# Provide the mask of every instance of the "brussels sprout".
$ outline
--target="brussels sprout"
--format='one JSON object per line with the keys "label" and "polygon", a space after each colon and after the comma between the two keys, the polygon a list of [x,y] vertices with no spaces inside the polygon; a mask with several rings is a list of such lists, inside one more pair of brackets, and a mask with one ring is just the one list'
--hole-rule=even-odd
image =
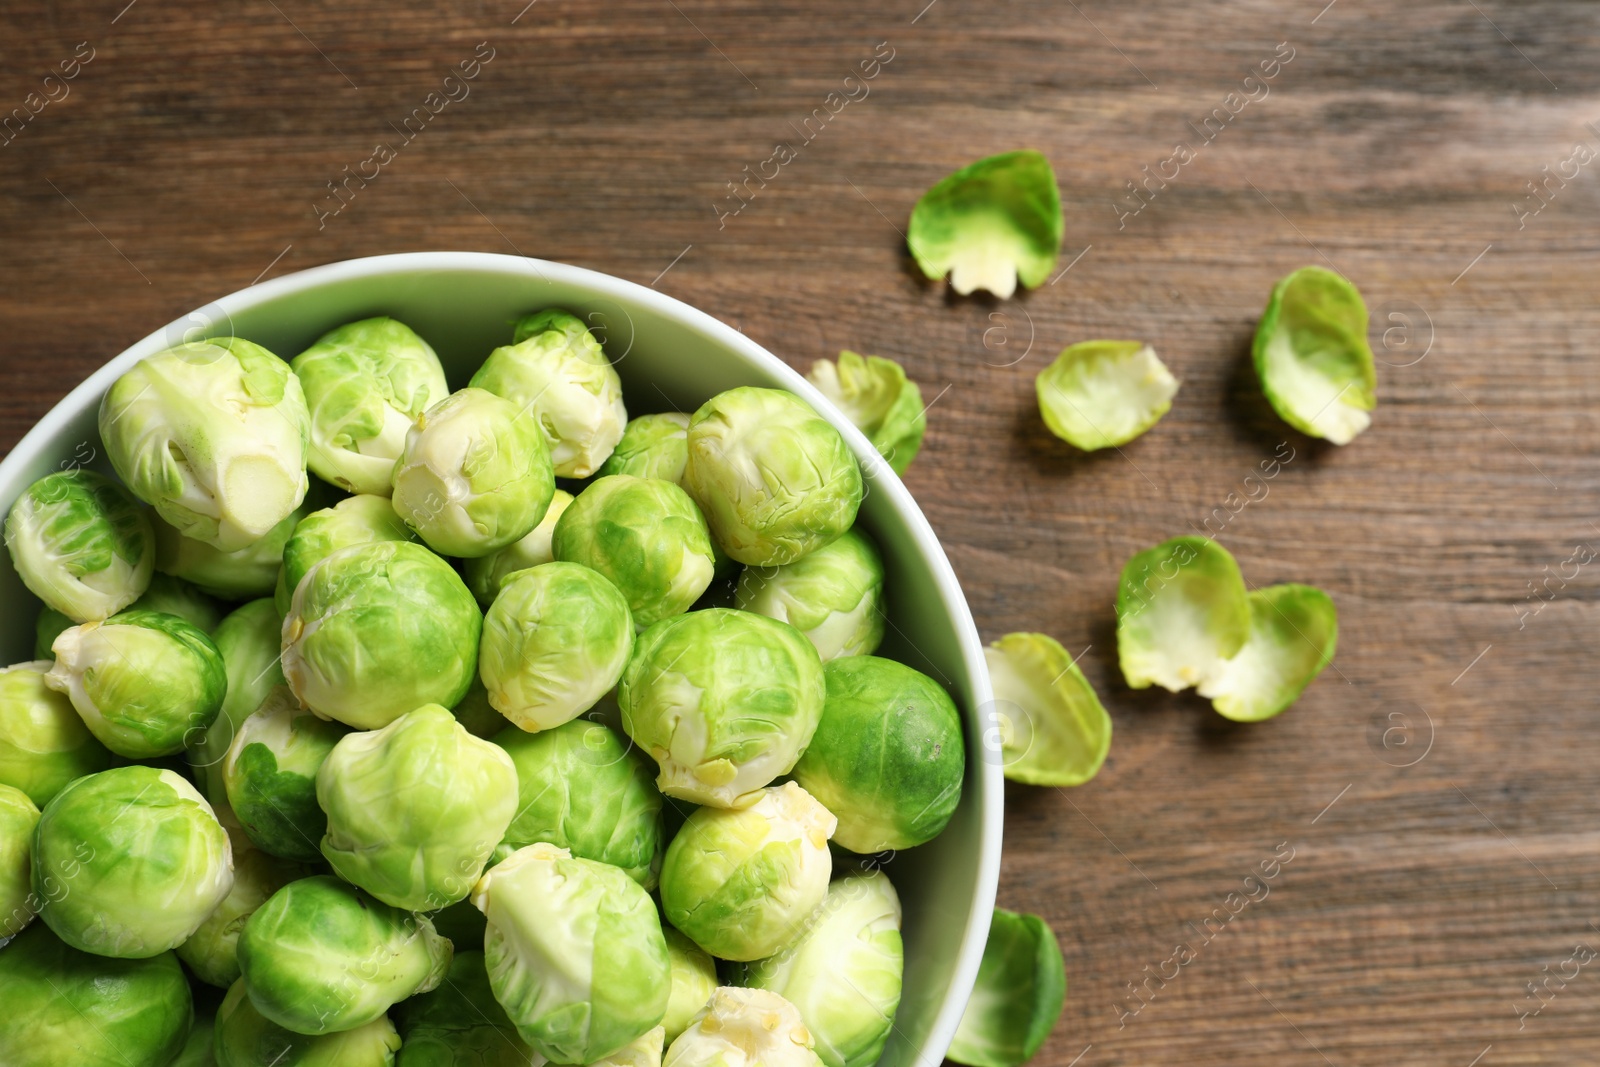
{"label": "brussels sprout", "polygon": [[488,917],[484,954],[491,987],[523,1039],[541,1055],[560,1063],[589,1063],[611,1055],[659,1025],[669,1001],[670,964],[655,905],[645,891],[618,868],[572,856],[564,849],[540,842],[517,851],[482,876],[471,899]]}
{"label": "brussels sprout", "polygon": [[438,935],[428,919],[382,903],[334,877],[323,875],[294,881],[283,887],[250,916],[238,941],[237,956],[251,1004],[271,1022],[301,1035],[316,1035],[351,1031],[382,1018],[391,1006],[415,994],[435,989],[446,974],[453,951],[449,942]]}
{"label": "brussels sprout", "polygon": [[241,977],[236,954],[237,941],[248,918],[280,888],[308,873],[254,848],[233,851],[234,880],[230,892],[189,938],[176,948],[176,954],[201,981],[225,990]]}
{"label": "brussels sprout", "polygon": [[927,842],[944,830],[960,799],[966,762],[960,715],[946,691],[926,675],[892,660],[862,656],[837,659],[825,665],[826,704],[814,738],[794,768],[794,778],[830,811],[838,813],[837,844],[860,854],[909,848]]}
{"label": "brussels sprout", "polygon": [[314,564],[342,548],[384,541],[416,541],[416,534],[401,520],[388,496],[365,494],[346,498],[334,506],[310,513],[295,528],[275,562],[277,566],[274,600],[280,616],[288,614],[294,589]]}
{"label": "brussels sprout", "polygon": [[747,565],[774,566],[792,562],[837,538],[852,526],[864,491],[859,465],[836,429],[795,395],[779,390],[742,386],[714,396],[693,415],[688,432],[688,460],[682,484],[703,510],[716,543],[732,558]]}
{"label": "brussels sprout", "polygon": [[601,476],[622,475],[663,480],[675,483],[681,482],[687,461],[687,429],[690,419],[688,414],[679,411],[639,416],[629,421],[615,449],[598,471]]}
{"label": "brussels sprout", "polygon": [[131,490],[185,536],[204,541],[224,552],[238,551],[262,539],[300,504],[309,487],[305,470],[309,418],[300,383],[287,364],[263,348],[243,339],[225,337],[181,345],[142,360],[114,383],[101,403],[98,427],[114,469]]}
{"label": "brussels sprout", "polygon": [[54,665],[49,660],[20,663],[0,670],[0,784],[21,790],[38,806],[44,805],[72,780],[109,768],[113,756],[89,731],[67,696],[48,687],[45,678]]}
{"label": "brussels sprout", "polygon": [[451,708],[465,696],[476,673],[482,617],[470,592],[449,564],[420,545],[404,542],[380,542],[343,549],[316,563],[298,585],[283,626],[283,673],[298,699],[317,714],[360,729],[375,729],[424,704],[435,703]]}
{"label": "brussels sprout", "polygon": [[832,864],[828,843],[838,823],[834,816],[802,787],[792,782],[763,790],[754,803],[743,809],[701,808],[692,813],[667,849],[661,877],[661,897],[666,919],[709,954],[730,961],[753,961],[779,953],[794,943],[826,895]]}
{"label": "brussels sprout", "polygon": [[224,552],[203,541],[183,536],[175,528],[158,517],[155,521],[156,570],[187,581],[206,593],[228,600],[253,599],[273,594],[285,547],[307,510],[303,502],[259,540],[236,551]]}
{"label": "brussels sprout", "polygon": [[467,897],[516,813],[518,781],[512,758],[499,746],[472,736],[440,705],[424,705],[376,731],[351,734],[339,741],[316,775],[316,800],[328,818],[320,849],[337,874],[391,905],[415,911],[439,909]]}
{"label": "brussels sprout", "polygon": [[259,849],[284,859],[313,863],[321,858],[319,847],[328,821],[316,798],[317,773],[339,741],[351,732],[345,725],[322,719],[302,707],[285,686],[270,690],[258,709],[240,722],[220,768],[228,803],[251,842]]}
{"label": "brussels sprout", "polygon": [[670,927],[664,927],[671,968],[671,989],[667,1011],[663,1021],[665,1041],[669,1044],[688,1028],[694,1018],[706,1005],[718,987],[718,973],[713,959],[681,933]]}
{"label": "brussels sprout", "polygon": [[1196,536],[1177,537],[1133,556],[1122,570],[1117,601],[1118,660],[1130,688],[1147,688],[1153,683],[1175,692],[1195,685],[1215,673],[1221,663],[1237,654],[1249,635],[1251,612],[1246,588],[1233,555],[1213,540]]}
{"label": "brussels sprout", "polygon": [[152,611],[178,616],[208,634],[215,630],[227,612],[223,605],[214,597],[202,591],[189,582],[158,571],[153,575],[147,591],[130,606],[134,609]]}
{"label": "brussels sprout", "polygon": [[131,604],[148,587],[155,560],[155,541],[149,518],[127,490],[101,475],[80,468],[51,474],[31,484],[14,503],[5,521],[5,543],[20,579],[48,606],[79,622],[103,619]]}
{"label": "brussels sprout", "polygon": [[1370,414],[1376,404],[1376,377],[1373,356],[1367,340],[1368,313],[1361,295],[1347,279],[1322,267],[1305,267],[1290,274],[1276,284],[1259,323],[1253,343],[1253,361],[1264,393],[1278,415],[1298,431],[1342,445],[1348,443],[1371,424]]}
{"label": "brussels sprout", "polygon": [[0,1063],[13,1067],[167,1067],[185,1044],[193,1013],[191,992],[179,962],[170,951],[148,959],[116,959],[82,952],[63,943],[48,928],[36,923],[0,951],[0,1002],[6,1009],[0,1016]]}
{"label": "brussels sprout", "polygon": [[659,1025],[623,1048],[594,1062],[588,1067],[661,1067],[665,1043],[665,1028]]}
{"label": "brussels sprout", "polygon": [[603,477],[590,484],[564,513],[553,532],[552,547],[556,559],[584,565],[607,577],[625,595],[635,623],[641,628],[687,610],[711,583],[714,569],[713,551],[705,518],[685,491],[672,482],[621,475]]}
{"label": "brussels sprout", "polygon": [[518,727],[530,731],[551,729],[580,715],[617,684],[634,645],[634,621],[621,591],[598,572],[575,563],[555,562],[517,572],[511,576],[484,618],[478,671],[493,707]]}
{"label": "brussels sprout", "polygon": [[554,492],[549,506],[542,520],[529,534],[503,549],[485,556],[465,560],[463,566],[465,580],[482,608],[488,609],[510,576],[518,571],[553,562],[552,538],[557,521],[575,499],[572,494],[558,488]]}
{"label": "brussels sprout", "polygon": [[688,1029],[670,1044],[662,1067],[822,1067],[813,1040],[797,1009],[781,996],[765,990],[719,987]]}
{"label": "brussels sprout", "polygon": [[212,638],[224,663],[228,683],[219,714],[197,739],[191,736],[188,757],[199,787],[214,808],[227,802],[222,764],[242,722],[259,708],[273,688],[285,685],[280,663],[281,619],[270,597],[244,604],[216,625]]}
{"label": "brussels sprout", "polygon": [[1036,379],[1036,393],[1041,414],[1051,433],[1080,449],[1090,451],[1126,444],[1150,429],[1168,411],[1180,385],[1149,345],[1136,341],[1095,340],[1068,346]]}
{"label": "brussels sprout", "polygon": [[338,326],[293,359],[291,366],[303,387],[310,417],[310,445],[306,462],[320,478],[353,493],[389,496],[394,463],[402,451],[407,432],[423,411],[449,394],[445,376],[433,348],[407,326],[390,318],[378,317]]}
{"label": "brussels sprout", "polygon": [[1242,723],[1269,719],[1289,707],[1332,660],[1337,646],[1337,610],[1331,598],[1319,588],[1296,584],[1269,586],[1250,593],[1251,627],[1249,637],[1239,652],[1198,685],[1199,695],[1212,699],[1214,708],[1225,717]]}
{"label": "brussels sprout", "polygon": [[924,276],[935,281],[949,274],[951,287],[963,296],[982,288],[1003,299],[1012,297],[1019,279],[1027,288],[1036,288],[1048,278],[1056,263],[1063,236],[1063,221],[1056,178],[1047,159],[1035,150],[1007,152],[976,161],[942,179],[918,200],[910,216],[907,244]]}
{"label": "brussels sprout", "polygon": [[1060,787],[1083,785],[1098,773],[1108,753],[1112,736],[1112,723],[1099,698],[1070,655],[1052,637],[1036,633],[1010,633],[984,650],[995,699],[995,710],[1005,777],[1028,784]]}
{"label": "brussels sprout", "polygon": [[388,1017],[380,1014],[370,1022],[345,1031],[312,1036],[294,1032],[267,1019],[255,1007],[243,980],[233,983],[217,1014],[214,1048],[218,1067],[393,1067],[402,1041]]}
{"label": "brussels sprout", "polygon": [[44,680],[52,689],[66,693],[89,729],[109,750],[131,759],[146,759],[180,753],[188,741],[196,741],[216,718],[226,691],[226,669],[219,651],[207,635],[180,617],[131,609],[102,622],[85,623],[62,632],[53,645],[56,662]]}
{"label": "brussels sprout", "polygon": [[122,958],[149,958],[168,951],[188,938],[227,896],[233,880],[229,838],[200,794],[176,772],[141,766],[114,768],[73,781],[44,806],[35,837],[32,876],[34,893],[42,902],[40,917],[67,943],[80,950]]}
{"label": "brussels sprout", "polygon": [[846,350],[840,352],[837,364],[824,360],[817,360],[807,378],[864,434],[897,474],[903,475],[919,451],[926,431],[926,411],[918,385],[907,378],[902,367],[892,360],[877,356],[865,356]]}
{"label": "brussels sprout", "polygon": [[608,458],[622,436],[627,419],[619,379],[601,347],[580,319],[560,309],[552,308],[522,318],[516,325],[514,344],[495,349],[469,383],[505,398],[530,417],[529,421],[541,429],[557,476],[587,478]]}
{"label": "brussels sprout", "polygon": [[575,856],[610,864],[621,869],[646,889],[655,888],[660,864],[662,796],[655,790],[647,761],[606,726],[580,718],[538,733],[528,733],[510,726],[492,739],[509,754],[516,767],[519,794],[515,817],[504,835],[504,843],[514,850],[542,841],[568,850]]}
{"label": "brussels sprout", "polygon": [[394,470],[393,508],[435,552],[460,557],[480,557],[505,548],[537,528],[555,491],[550,462],[537,421],[510,402],[482,389],[470,388],[458,391],[427,410],[407,435],[405,448]]}
{"label": "brussels sprout", "polygon": [[34,832],[40,817],[39,809],[25,793],[10,786],[0,784],[0,938],[9,938],[25,927],[34,917],[39,901],[31,892],[31,862]]}
{"label": "brussels sprout", "polygon": [[617,692],[626,733],[661,767],[657,783],[663,793],[701,804],[730,807],[751,803],[760,795],[757,791],[792,769],[811,739],[821,717],[825,693],[821,664],[814,647],[793,627],[759,615],[730,609],[709,609],[663,620],[641,634]]}
{"label": "brussels sprout", "polygon": [[973,993],[946,1057],[968,1067],[1017,1067],[1039,1051],[1063,1011],[1066,989],[1063,957],[1053,931],[1040,917],[996,908]]}
{"label": "brussels sprout", "polygon": [[[482,951],[456,951],[446,977],[438,988],[401,1003],[396,1010],[396,1018],[403,1045],[396,1067],[529,1067],[538,1061],[532,1049],[521,1038],[491,991]],[[466,909],[478,913],[466,903]]]}
{"label": "brussels sprout", "polygon": [[824,662],[843,656],[869,655],[877,649],[886,631],[882,604],[884,575],[882,560],[874,543],[865,535],[852,529],[831,543],[790,564],[777,567],[747,567],[739,577],[735,603],[742,610],[755,612],[795,626],[812,642]]}
{"label": "brussels sprout", "polygon": [[891,882],[881,871],[846,876],[832,883],[817,915],[800,939],[785,952],[750,966],[744,985],[778,993],[795,1006],[816,1041],[816,1053],[827,1067],[869,1067],[877,1062],[889,1035],[901,993],[903,969],[900,902]]}

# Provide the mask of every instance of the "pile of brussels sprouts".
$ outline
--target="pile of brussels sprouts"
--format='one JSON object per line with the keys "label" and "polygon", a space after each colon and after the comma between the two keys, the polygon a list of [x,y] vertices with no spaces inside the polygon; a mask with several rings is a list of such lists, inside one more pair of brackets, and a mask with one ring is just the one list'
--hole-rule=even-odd
{"label": "pile of brussels sprouts", "polygon": [[[899,901],[888,875],[860,857],[918,846],[941,833],[960,799],[966,761],[959,713],[944,688],[914,668],[873,655],[884,635],[884,565],[874,541],[854,525],[864,476],[838,431],[790,392],[746,387],[715,395],[696,412],[627,416],[618,375],[581,319],[555,308],[524,317],[464,387],[451,393],[434,350],[403,323],[378,317],[335,328],[289,363],[241,337],[182,344],[137,363],[103,397],[98,429],[117,479],[79,468],[42,477],[10,509],[5,540],[20,578],[43,602],[35,660],[0,670],[0,938],[0,1064],[29,1065],[559,1064],[868,1066],[893,1028],[903,969]],[[825,384],[900,470],[922,440],[922,412],[903,376],[885,393],[859,357],[831,369]]]}

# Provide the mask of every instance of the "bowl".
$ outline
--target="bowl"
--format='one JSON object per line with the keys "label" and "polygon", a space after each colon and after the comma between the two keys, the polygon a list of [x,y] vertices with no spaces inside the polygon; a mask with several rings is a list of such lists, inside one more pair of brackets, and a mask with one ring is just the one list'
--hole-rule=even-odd
{"label": "bowl", "polygon": [[[84,465],[110,473],[95,429],[99,401],[113,381],[141,359],[181,342],[234,333],[289,359],[334,325],[385,314],[409,324],[436,348],[452,388],[459,388],[494,347],[508,342],[515,317],[554,304],[585,318],[616,364],[631,415],[668,410],[692,411],[713,394],[742,384],[783,388],[802,396],[838,428],[861,462],[867,489],[858,520],[884,550],[889,627],[880,654],[909,664],[943,682],[963,712],[969,756],[963,798],[944,834],[917,849],[876,858],[896,886],[903,901],[906,971],[903,997],[883,1060],[884,1067],[934,1067],[948,1048],[974,983],[993,909],[1002,835],[1003,777],[999,760],[986,757],[980,713],[992,700],[978,636],[953,570],[925,518],[899,479],[863,436],[799,374],[743,334],[688,305],[645,287],[582,268],[497,253],[441,252],[378,256],[335,263],[274,279],[231,294],[141,339],[92,375],[52,409],[0,464],[0,503],[6,510],[31,482],[55,470]],[[22,584],[6,557],[0,571],[0,648],[8,664],[31,659],[37,602]]]}

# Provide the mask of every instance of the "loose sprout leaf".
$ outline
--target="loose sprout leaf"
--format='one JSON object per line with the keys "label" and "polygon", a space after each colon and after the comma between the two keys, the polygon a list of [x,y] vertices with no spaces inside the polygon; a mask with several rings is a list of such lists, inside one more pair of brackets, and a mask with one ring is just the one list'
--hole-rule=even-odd
{"label": "loose sprout leaf", "polygon": [[1266,587],[1250,594],[1251,622],[1250,636],[1239,652],[1199,686],[1199,695],[1212,699],[1214,708],[1226,718],[1243,722],[1261,721],[1273,717],[1294,703],[1303,691],[1332,660],[1337,646],[1337,610],[1331,598],[1320,589],[1296,583]]}
{"label": "loose sprout leaf", "polygon": [[907,246],[926,277],[936,280],[949,274],[952,287],[963,296],[982,288],[1003,299],[1012,296],[1018,280],[1031,289],[1041,284],[1054,268],[1064,232],[1058,187],[1048,160],[1037,151],[1023,149],[978,160],[948,176],[923,195],[911,213]]}
{"label": "loose sprout leaf", "polygon": [[1357,289],[1344,277],[1320,267],[1306,267],[1292,273],[1276,284],[1256,331],[1252,356],[1264,393],[1280,417],[1301,432],[1345,445],[1370,424],[1370,414],[1376,404],[1376,378],[1373,357],[1367,339],[1368,311]]}
{"label": "loose sprout leaf", "polygon": [[1013,632],[984,650],[1000,716],[1005,777],[1032,785],[1078,786],[1095,777],[1109,752],[1113,723],[1094,691],[1065,649],[1049,635]]}
{"label": "loose sprout leaf", "polygon": [[1155,684],[1174,692],[1191,687],[1212,675],[1222,661],[1232,658],[1244,645],[1250,630],[1250,608],[1246,589],[1237,564],[1229,552],[1213,540],[1196,536],[1177,537],[1133,556],[1123,569],[1117,598],[1119,660],[1128,686],[1139,689]]}
{"label": "loose sprout leaf", "polygon": [[1062,952],[1052,929],[1039,917],[996,908],[974,990],[946,1058],[969,1067],[1016,1067],[1037,1053],[1062,1013],[1067,990]]}
{"label": "loose sprout leaf", "polygon": [[1053,434],[1086,452],[1126,444],[1152,427],[1169,409],[1180,384],[1149,345],[1136,341],[1095,340],[1068,346],[1035,380],[1041,416]]}
{"label": "loose sprout leaf", "polygon": [[926,428],[926,411],[918,385],[908,379],[899,363],[879,356],[865,356],[847,350],[841,351],[837,363],[817,360],[807,378],[857,426],[897,473],[903,475],[920,449]]}

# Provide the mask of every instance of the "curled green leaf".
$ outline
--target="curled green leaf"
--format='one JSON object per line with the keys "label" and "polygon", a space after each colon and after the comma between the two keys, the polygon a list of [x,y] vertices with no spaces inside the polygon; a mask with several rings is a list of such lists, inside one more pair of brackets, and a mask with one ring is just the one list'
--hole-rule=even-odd
{"label": "curled green leaf", "polygon": [[1035,380],[1040,413],[1051,433],[1086,452],[1126,444],[1150,429],[1169,409],[1180,384],[1149,345],[1136,341],[1095,340],[1068,346]]}
{"label": "curled green leaf", "polygon": [[1035,150],[1022,150],[991,156],[971,164],[946,177],[924,194],[912,211],[907,238],[910,251],[924,274],[935,281],[949,274],[952,288],[963,296],[982,288],[1001,298],[1011,297],[1019,280],[1030,289],[1042,284],[1053,270],[1062,241],[1063,225],[1057,181],[1047,159]]}
{"label": "curled green leaf", "polygon": [[1347,279],[1321,267],[1306,267],[1292,273],[1276,284],[1258,326],[1253,345],[1253,361],[1265,395],[1280,417],[1303,433],[1344,445],[1368,427],[1376,404],[1374,359],[1367,340],[1368,312],[1359,292]]}

